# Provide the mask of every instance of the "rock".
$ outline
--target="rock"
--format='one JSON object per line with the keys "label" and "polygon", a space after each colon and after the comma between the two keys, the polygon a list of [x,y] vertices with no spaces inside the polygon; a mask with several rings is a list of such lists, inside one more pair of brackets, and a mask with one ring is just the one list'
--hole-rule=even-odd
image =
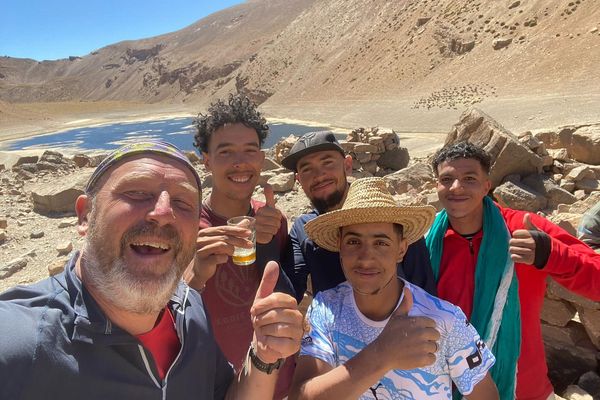
{"label": "rock", "polygon": [[416,26],[419,27],[427,23],[431,18],[432,17],[421,17],[417,19]]}
{"label": "rock", "polygon": [[359,143],[354,146],[353,152],[354,151],[358,156],[358,153],[373,153],[378,151],[377,146],[373,145],[374,144],[363,143]]}
{"label": "rock", "polygon": [[596,310],[600,310],[600,302],[595,302],[584,297],[576,294],[563,287],[553,280],[549,278],[548,281],[547,291],[556,297],[566,300],[582,308]]}
{"label": "rock", "polygon": [[480,110],[474,108],[463,113],[458,123],[454,125],[447,137],[444,146],[467,140],[482,147],[491,154],[492,162],[490,177],[493,187],[497,186],[505,176],[512,174],[526,175],[541,172],[542,166],[542,159],[518,141],[517,137],[511,133],[486,114]]}
{"label": "rock", "polygon": [[383,169],[400,170],[406,167],[410,160],[408,149],[403,147],[399,147],[394,149],[386,151],[377,161],[378,166]]}
{"label": "rock", "polygon": [[24,155],[20,157],[19,157],[14,166],[21,166],[27,164],[35,164],[39,161],[39,157],[38,155],[34,155],[26,156],[28,155]]}
{"label": "rock", "polygon": [[388,188],[392,194],[401,194],[405,193],[410,189],[415,189],[419,190],[429,184],[433,184],[436,180],[431,167],[425,163],[417,163],[408,167],[388,175],[384,176],[387,184]]}
{"label": "rock", "polygon": [[0,218],[0,229],[6,229],[8,225],[7,219],[5,218]]}
{"label": "rock", "polygon": [[263,169],[261,170],[266,171],[273,170],[282,168],[282,166],[277,163],[272,159],[268,157],[266,157],[264,162]]}
{"label": "rock", "polygon": [[6,240],[7,236],[5,231],[4,230],[0,230],[0,244],[2,243]]}
{"label": "rock", "polygon": [[578,381],[577,384],[579,387],[587,392],[595,399],[600,399],[600,376],[596,372],[592,371],[588,371],[581,376]]}
{"label": "rock", "polygon": [[600,202],[600,193],[597,192],[592,193],[586,198],[575,203],[570,206],[569,212],[574,213],[583,214],[599,202]]}
{"label": "rock", "polygon": [[561,148],[557,149],[549,149],[547,150],[549,154],[553,159],[561,161],[566,161],[570,160],[569,153],[568,155],[568,150],[565,148]]}
{"label": "rock", "polygon": [[600,191],[600,180],[596,179],[590,179],[586,178],[578,181],[575,184],[575,189],[578,190],[584,190],[586,194],[587,193],[590,193],[596,191]]}
{"label": "rock", "polygon": [[585,199],[587,195],[585,191],[583,190],[575,190],[573,193],[573,194],[577,200],[581,200]]}
{"label": "rock", "polygon": [[512,42],[512,38],[503,38],[499,39],[495,39],[492,46],[494,50],[498,50],[506,47]]}
{"label": "rock", "polygon": [[542,322],[541,327],[546,353],[546,357],[549,368],[549,376],[555,387],[559,387],[563,388],[575,381],[585,372],[596,369],[598,365],[598,361],[596,358],[597,351],[589,339],[583,326],[579,323],[571,321],[564,327],[560,327],[547,324]]}
{"label": "rock", "polygon": [[84,193],[85,186],[91,174],[91,170],[89,173],[78,175],[71,175],[63,179],[59,182],[46,183],[34,185],[31,189],[31,198],[32,198],[35,212],[46,215],[59,214],[75,215],[75,202],[78,196]]}
{"label": "rock", "polygon": [[294,135],[290,135],[276,143],[271,150],[273,160],[278,163],[281,163],[281,160],[286,157],[293,146],[297,141],[300,138]]}
{"label": "rock", "polygon": [[494,195],[500,204],[506,207],[515,209],[535,212],[542,209],[546,208],[548,201],[544,196],[534,191],[521,183],[505,182],[494,190]]}
{"label": "rock", "polygon": [[575,182],[579,181],[583,179],[594,179],[595,175],[594,171],[587,166],[579,166],[571,169],[565,177],[565,179],[571,181]]}
{"label": "rock", "polygon": [[590,124],[592,125],[568,126],[562,127],[555,131],[539,131],[533,135],[545,143],[547,149],[551,149],[566,148],[571,158],[580,162],[595,165],[600,165],[600,124]]}
{"label": "rock", "polygon": [[58,227],[59,228],[61,229],[71,227],[76,226],[78,222],[78,219],[76,218],[69,218],[59,222]]}
{"label": "rock", "polygon": [[48,265],[48,270],[49,276],[53,276],[62,272],[63,272],[64,268],[66,264],[66,260],[64,259],[59,259],[52,262]]}
{"label": "rock", "polygon": [[12,275],[23,268],[27,265],[28,261],[26,257],[21,257],[11,261],[7,264],[1,267],[0,268],[0,279],[4,279]]}
{"label": "rock", "polygon": [[557,300],[553,300],[545,298],[542,310],[541,317],[542,320],[552,325],[559,326],[563,327],[572,319],[576,312],[576,309],[569,303],[565,301]]}
{"label": "rock", "polygon": [[600,310],[596,310],[579,307],[578,311],[580,319],[590,339],[596,348],[600,350]]}
{"label": "rock", "polygon": [[577,228],[581,219],[581,214],[563,213],[559,213],[548,217],[548,220],[552,222],[562,228],[566,231],[573,236],[577,236]]}
{"label": "rock", "polygon": [[566,180],[567,179],[563,179],[560,184],[560,187],[564,190],[568,192],[571,192],[575,190],[575,182]]}
{"label": "rock", "polygon": [[272,177],[268,179],[268,183],[273,187],[274,192],[285,192],[290,190],[293,188],[295,181],[295,174],[291,172],[287,173],[280,172]]}
{"label": "rock", "polygon": [[588,393],[577,385],[569,385],[564,393],[563,393],[562,397],[566,400],[594,400],[594,398]]}
{"label": "rock", "polygon": [[65,255],[69,254],[72,250],[73,249],[73,245],[71,241],[70,240],[59,243],[56,247],[56,251],[57,250],[59,256],[61,255]]}
{"label": "rock", "polygon": [[522,179],[522,183],[533,189],[537,192],[543,194],[548,200],[547,208],[554,209],[560,204],[572,204],[577,200],[573,194],[557,185],[548,175],[531,174]]}
{"label": "rock", "polygon": [[75,154],[72,159],[75,165],[80,168],[87,167],[89,167],[91,163],[91,158],[84,154]]}
{"label": "rock", "polygon": [[512,9],[517,7],[519,6],[521,2],[519,1],[515,1],[511,3],[508,7],[508,9]]}
{"label": "rock", "polygon": [[30,233],[30,238],[35,239],[42,238],[44,235],[45,234],[44,231],[37,229]]}

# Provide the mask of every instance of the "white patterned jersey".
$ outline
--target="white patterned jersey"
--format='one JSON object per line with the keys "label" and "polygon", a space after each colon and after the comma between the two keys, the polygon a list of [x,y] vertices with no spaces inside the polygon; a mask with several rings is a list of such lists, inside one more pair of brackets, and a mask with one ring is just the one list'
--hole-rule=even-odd
{"label": "white patterned jersey", "polygon": [[[475,385],[482,380],[495,361],[494,356],[481,340],[476,330],[468,321],[460,308],[429,294],[420,288],[404,281],[413,296],[413,306],[409,313],[410,316],[425,316],[434,320],[441,335],[435,363],[428,367],[411,370],[391,370],[359,398],[362,399],[452,399],[452,382],[463,395],[471,393]],[[318,293],[308,310],[308,318],[312,329],[303,339],[300,355],[305,355],[320,359],[333,367],[342,365],[374,340],[382,331],[388,320],[380,321],[370,320],[360,312],[356,305],[352,289],[347,281],[334,288]]]}

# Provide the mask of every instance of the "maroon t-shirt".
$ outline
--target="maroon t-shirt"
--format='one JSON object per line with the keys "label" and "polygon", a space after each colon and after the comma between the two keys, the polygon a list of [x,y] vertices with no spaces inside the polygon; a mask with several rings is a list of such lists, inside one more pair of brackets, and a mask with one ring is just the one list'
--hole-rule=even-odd
{"label": "maroon t-shirt", "polygon": [[[225,356],[234,366],[235,370],[239,371],[246,356],[253,336],[253,329],[250,317],[250,309],[254,300],[266,263],[271,260],[279,262],[285,248],[287,237],[287,219],[282,216],[280,229],[270,242],[266,244],[257,244],[256,262],[248,266],[240,266],[233,264],[231,258],[224,264],[219,265],[214,276],[207,281],[202,297],[209,316],[216,340]],[[279,377],[274,398],[281,399],[287,396],[293,373],[294,362],[289,358],[279,371]],[[200,230],[209,227],[226,225],[226,219],[214,213],[209,208],[202,206],[200,220]],[[254,216],[256,211],[266,203],[251,200],[252,210],[250,215]]]}

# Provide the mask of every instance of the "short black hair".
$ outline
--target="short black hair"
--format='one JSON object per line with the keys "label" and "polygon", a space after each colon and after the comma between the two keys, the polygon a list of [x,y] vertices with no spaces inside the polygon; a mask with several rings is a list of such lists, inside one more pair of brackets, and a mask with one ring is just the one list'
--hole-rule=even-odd
{"label": "short black hair", "polygon": [[400,239],[403,239],[404,237],[404,228],[402,224],[394,223],[393,226],[394,230]]}
{"label": "short black hair", "polygon": [[462,141],[460,142],[445,146],[436,152],[432,161],[432,166],[434,174],[438,177],[438,167],[441,163],[458,159],[474,159],[478,161],[486,174],[489,174],[491,163],[491,156],[481,147],[467,141]]}
{"label": "short black hair", "polygon": [[240,94],[230,94],[227,102],[220,99],[210,105],[206,114],[199,113],[194,123],[197,132],[194,137],[194,146],[198,148],[201,152],[208,152],[209,142],[215,131],[227,124],[241,123],[257,132],[261,148],[269,132],[269,128],[265,118],[258,112],[256,104],[251,101],[247,96]]}

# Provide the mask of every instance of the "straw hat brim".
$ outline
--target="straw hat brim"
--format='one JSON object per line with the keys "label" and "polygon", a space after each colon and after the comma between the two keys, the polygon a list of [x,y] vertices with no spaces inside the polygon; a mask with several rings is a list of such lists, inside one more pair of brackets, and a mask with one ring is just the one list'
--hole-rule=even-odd
{"label": "straw hat brim", "polygon": [[305,226],[305,230],[310,239],[322,248],[334,252],[339,252],[339,231],[342,226],[370,223],[394,223],[403,225],[403,237],[411,244],[421,238],[430,227],[435,217],[436,211],[433,206],[411,206],[397,207],[384,206],[380,207],[372,207],[341,209],[326,213],[308,222]]}

